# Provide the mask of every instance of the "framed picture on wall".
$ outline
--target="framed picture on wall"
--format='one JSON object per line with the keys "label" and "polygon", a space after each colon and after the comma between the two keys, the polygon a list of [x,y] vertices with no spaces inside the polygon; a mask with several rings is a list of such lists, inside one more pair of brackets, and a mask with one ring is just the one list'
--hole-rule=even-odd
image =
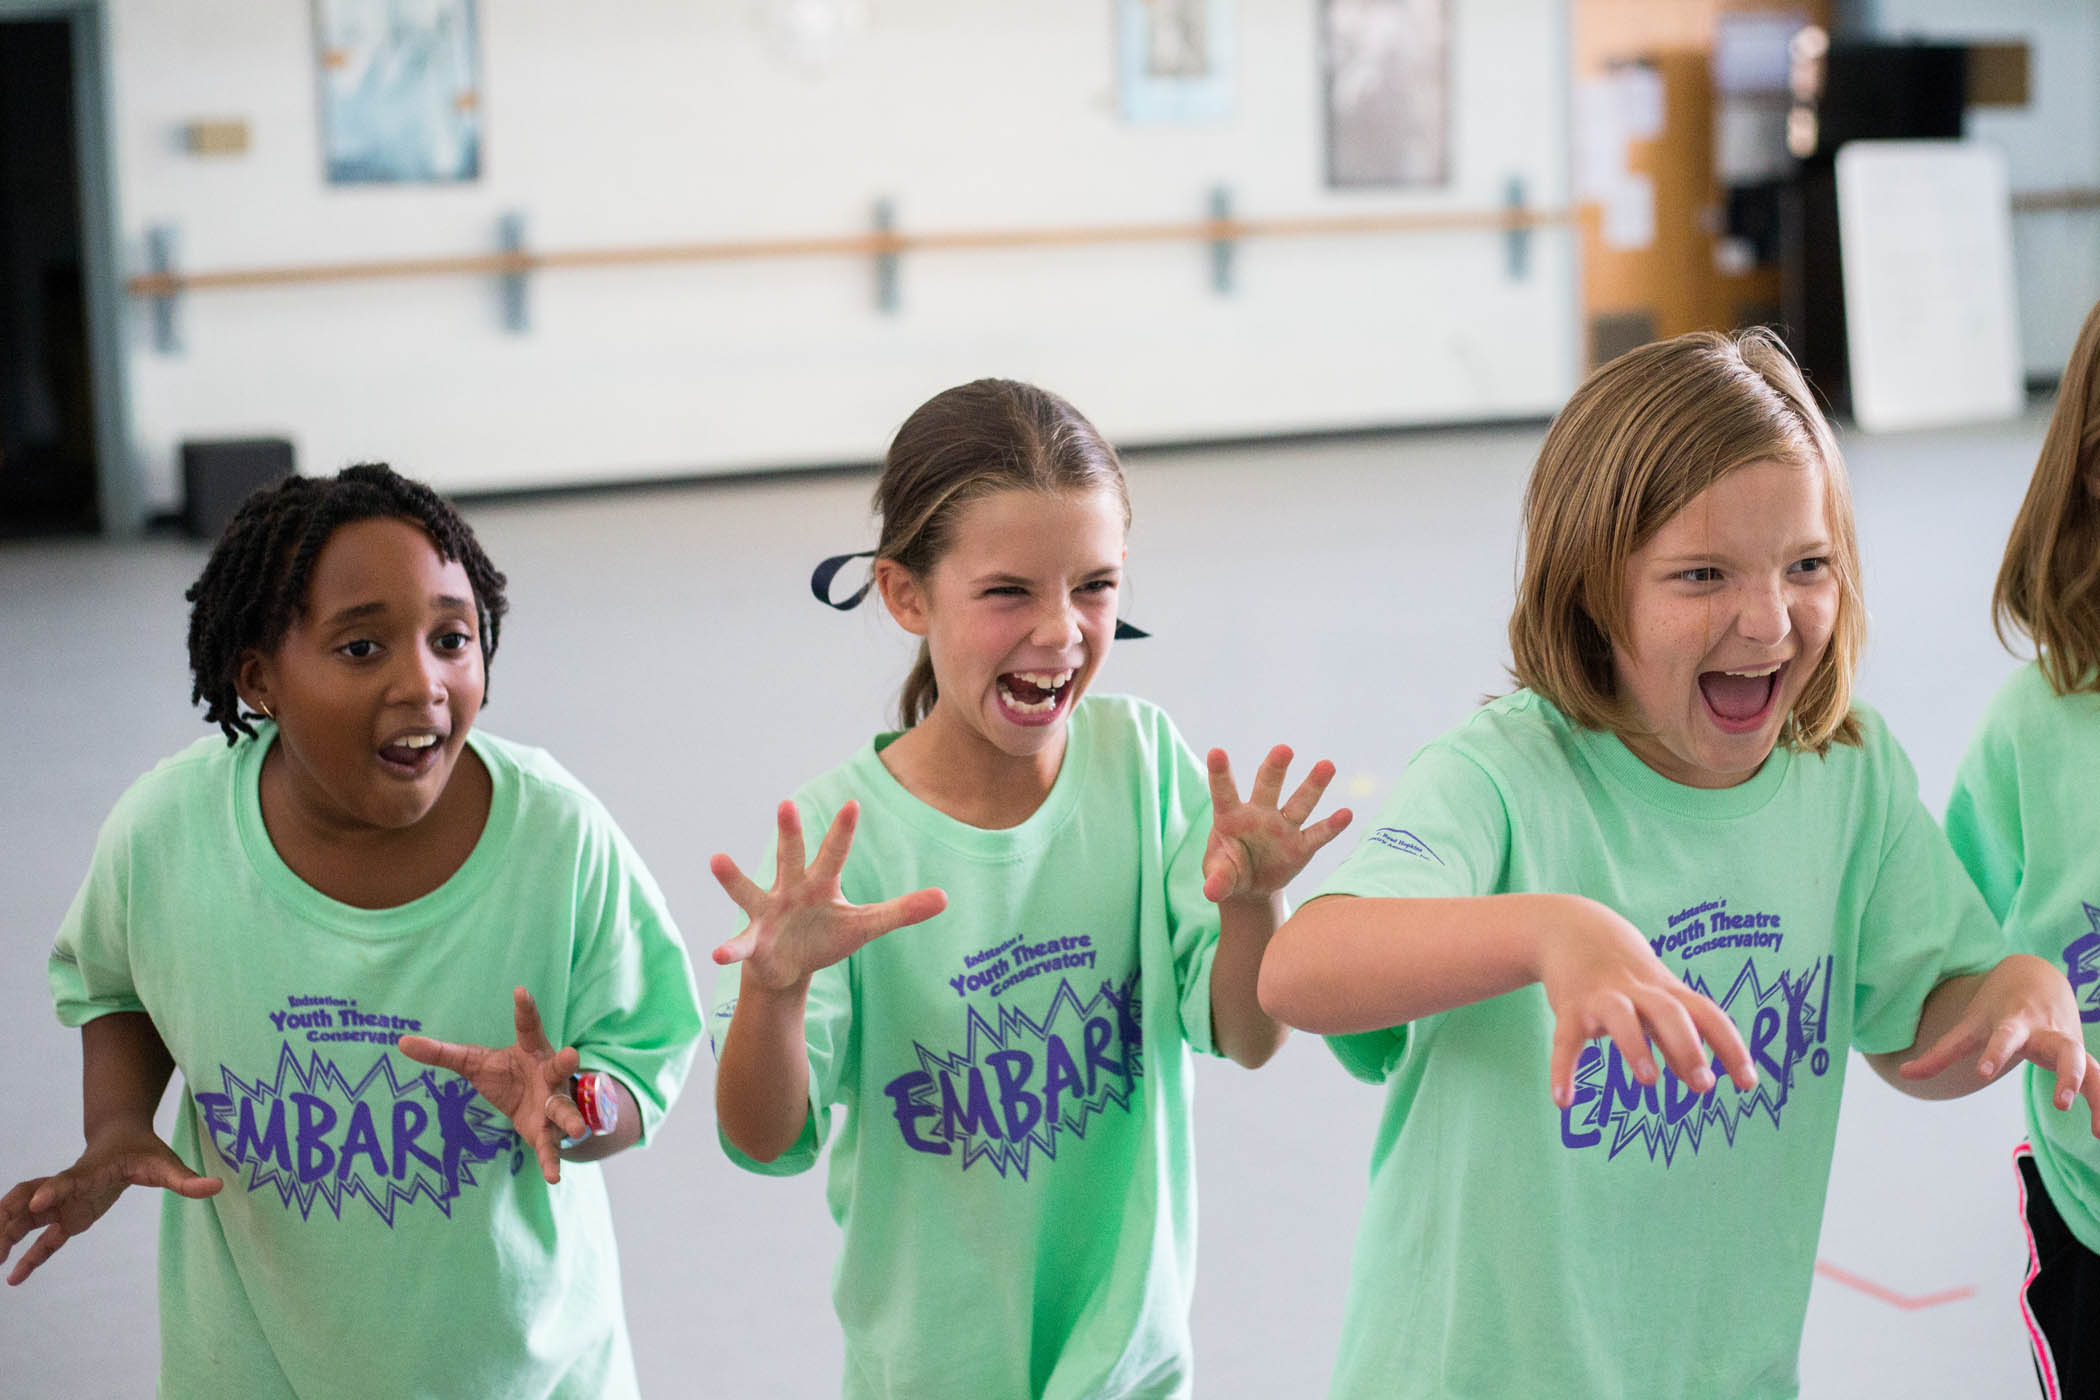
{"label": "framed picture on wall", "polygon": [[1450,179],[1449,0],[1321,0],[1321,28],[1327,145],[1327,177],[1330,187],[1400,187],[1444,184]]}
{"label": "framed picture on wall", "polygon": [[471,181],[480,175],[482,122],[475,0],[313,0],[324,163],[331,184]]}
{"label": "framed picture on wall", "polygon": [[1116,12],[1120,95],[1123,117],[1132,122],[1189,122],[1219,120],[1229,115],[1233,106],[1235,49],[1231,0],[1118,0]]}

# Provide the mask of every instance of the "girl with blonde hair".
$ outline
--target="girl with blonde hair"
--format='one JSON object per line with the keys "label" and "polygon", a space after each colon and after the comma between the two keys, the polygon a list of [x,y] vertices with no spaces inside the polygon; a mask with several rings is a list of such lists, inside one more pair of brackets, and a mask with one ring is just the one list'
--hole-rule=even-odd
{"label": "girl with blonde hair", "polygon": [[1261,1002],[1282,1021],[1327,1035],[1346,1068],[1388,1090],[1352,1277],[1335,1395],[1791,1397],[1848,1051],[1857,1046],[1892,1083],[1923,1098],[1970,1093],[2024,1057],[2054,1073],[2058,1110],[2084,1092],[2100,1125],[2100,1070],[2088,1065],[2065,978],[2036,957],[2004,957],[1998,931],[1918,797],[1913,769],[1879,717],[1850,698],[1863,627],[1857,548],[1843,459],[1797,370],[1770,334],[1691,335],[1633,351],[1592,374],[1550,429],[1526,493],[1524,562],[1510,632],[1519,687],[1415,755],[1374,830],[1271,943],[1261,975]]}

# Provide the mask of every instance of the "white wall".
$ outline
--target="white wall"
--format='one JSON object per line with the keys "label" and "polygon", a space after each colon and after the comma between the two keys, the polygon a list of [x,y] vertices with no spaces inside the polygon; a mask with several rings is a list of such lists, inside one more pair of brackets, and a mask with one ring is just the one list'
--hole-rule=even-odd
{"label": "white wall", "polygon": [[[2100,4],[2092,0],[1995,0],[1985,7],[1972,0],[1872,0],[1857,16],[1863,33],[1879,38],[1969,42],[2026,41],[2030,52],[2030,102],[2024,109],[1972,108],[1966,130],[1971,138],[1993,142],[2006,152],[2013,192],[2100,187]],[[2100,295],[2100,211],[2078,210],[2014,215],[2015,269],[2023,360],[2030,376],[2060,373],[2086,313]]]}
{"label": "white wall", "polygon": [[[1197,244],[907,256],[900,315],[875,310],[871,265],[850,259],[544,272],[532,280],[530,334],[503,331],[494,281],[459,278],[202,292],[184,298],[182,354],[153,350],[144,305],[132,306],[126,335],[136,443],[151,503],[176,500],[175,449],[184,438],[284,431],[309,472],[379,456],[453,491],[874,459],[903,415],[936,389],[989,372],[1036,379],[1067,394],[1122,443],[1549,413],[1573,386],[1576,296],[1570,239],[1557,229],[1534,237],[1529,277],[1510,280],[1499,235],[1448,234],[1256,241],[1241,249],[1236,294],[1217,297]],[[174,224],[191,270],[488,251],[502,211],[524,210],[532,245],[547,249],[861,231],[877,196],[892,196],[907,230],[1197,218],[1214,182],[1231,185],[1241,214],[1495,206],[1514,175],[1546,206],[1565,203],[1565,0],[1470,0],[1453,6],[1453,182],[1449,188],[1404,195],[1325,191],[1315,6],[1304,0],[1239,0],[1239,103],[1232,119],[1207,125],[1129,126],[1116,113],[1111,6],[999,0],[881,0],[868,27],[815,76],[783,62],[741,4],[640,0],[603,10],[536,0],[483,0],[485,166],[480,182],[444,188],[329,187],[321,180],[310,8],[235,0],[109,0],[120,222],[135,271],[148,226]],[[251,122],[252,149],[239,158],[193,158],[176,148],[180,123],[223,115]]]}

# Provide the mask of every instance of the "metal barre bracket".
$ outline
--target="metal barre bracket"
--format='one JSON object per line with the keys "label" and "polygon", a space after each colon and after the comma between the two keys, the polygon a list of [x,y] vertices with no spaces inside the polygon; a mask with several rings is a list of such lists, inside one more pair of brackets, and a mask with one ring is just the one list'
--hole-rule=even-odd
{"label": "metal barre bracket", "polygon": [[1218,185],[1212,188],[1209,197],[1209,215],[1215,235],[1209,245],[1212,290],[1219,295],[1228,296],[1233,293],[1237,243],[1235,234],[1229,231],[1234,210],[1230,186]]}
{"label": "metal barre bracket", "polygon": [[513,334],[526,334],[530,329],[527,273],[530,265],[523,257],[525,250],[525,214],[521,211],[509,211],[499,218],[496,240],[502,253],[516,260],[498,277],[504,329]]}
{"label": "metal barre bracket", "polygon": [[[180,354],[182,349],[178,316],[178,291],[166,290],[151,296],[150,303],[153,348],[160,354],[169,355]],[[167,278],[175,274],[177,231],[171,223],[149,226],[145,234],[145,253],[149,275]]]}
{"label": "metal barre bracket", "polygon": [[875,296],[877,310],[886,315],[897,315],[901,304],[899,255],[890,240],[894,236],[896,223],[894,202],[888,196],[877,198],[872,211],[872,222],[879,246],[874,258]]}
{"label": "metal barre bracket", "polygon": [[1522,175],[1510,176],[1506,186],[1505,204],[1511,218],[1505,235],[1507,274],[1511,280],[1522,281],[1528,276],[1532,230],[1526,205],[1526,188]]}

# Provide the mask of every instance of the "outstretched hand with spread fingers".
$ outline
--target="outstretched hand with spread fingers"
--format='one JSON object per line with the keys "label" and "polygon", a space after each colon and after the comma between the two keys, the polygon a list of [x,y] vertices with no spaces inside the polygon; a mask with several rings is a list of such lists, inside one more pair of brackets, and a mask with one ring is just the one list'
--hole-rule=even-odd
{"label": "outstretched hand with spread fingers", "polygon": [[1573,1104],[1575,1070],[1583,1046],[1593,1038],[1608,1037],[1638,1082],[1652,1088],[1661,1079],[1654,1053],[1659,1049],[1668,1070],[1695,1092],[1706,1093],[1718,1086],[1712,1067],[1717,1061],[1741,1092],[1756,1088],[1757,1076],[1749,1053],[1734,1022],[1712,1000],[1689,986],[1658,959],[1646,939],[1623,917],[1596,901],[1582,900],[1578,915],[1556,930],[1540,951],[1539,979],[1557,1019],[1548,1074],[1553,1101],[1564,1110]]}
{"label": "outstretched hand with spread fingers", "polygon": [[774,992],[801,988],[816,971],[838,963],[875,938],[893,930],[929,919],[946,909],[946,895],[931,887],[869,905],[853,905],[842,896],[841,876],[857,824],[859,805],[849,801],[836,815],[813,860],[806,862],[800,813],[791,800],[779,806],[775,881],[770,891],[757,885],[725,854],[714,855],[709,869],[749,918],[748,927],[713,951],[716,964],[745,963],[744,978]]}
{"label": "outstretched hand with spread fingers", "polygon": [[58,1174],[22,1181],[0,1198],[0,1263],[4,1261],[31,1231],[42,1230],[7,1277],[10,1285],[21,1285],[66,1242],[90,1228],[129,1186],[161,1187],[191,1199],[204,1199],[223,1189],[223,1180],[195,1174],[149,1126],[103,1134],[74,1164]]}
{"label": "outstretched hand with spread fingers", "polygon": [[1265,899],[1283,890],[1318,851],[1348,827],[1354,815],[1344,807],[1312,826],[1306,824],[1337,771],[1332,763],[1321,759],[1287,801],[1278,803],[1293,755],[1288,745],[1272,748],[1257,770],[1249,797],[1242,802],[1224,750],[1215,748],[1208,753],[1207,766],[1213,805],[1213,824],[1203,862],[1204,896],[1217,904],[1236,899]]}
{"label": "outstretched hand with spread fingers", "polygon": [[570,1077],[578,1070],[579,1056],[575,1048],[555,1048],[545,1035],[535,1001],[523,986],[514,989],[515,1043],[501,1048],[452,1043],[411,1034],[399,1038],[399,1050],[412,1060],[460,1075],[492,1106],[507,1115],[521,1139],[535,1151],[545,1182],[559,1183],[561,1172],[560,1143],[564,1137],[582,1137],[589,1127],[569,1092]]}
{"label": "outstretched hand with spread fingers", "polygon": [[2094,1136],[2100,1139],[2100,1065],[2085,1048],[2077,1002],[2063,974],[2045,960],[2018,953],[2001,960],[1980,982],[1961,1018],[1924,1051],[1898,1067],[1903,1078],[1916,1081],[1932,1079],[1956,1063],[1974,1054],[1976,1071],[1986,1082],[2022,1059],[2055,1076],[2054,1107],[2068,1112],[2081,1096],[2086,1100]]}

